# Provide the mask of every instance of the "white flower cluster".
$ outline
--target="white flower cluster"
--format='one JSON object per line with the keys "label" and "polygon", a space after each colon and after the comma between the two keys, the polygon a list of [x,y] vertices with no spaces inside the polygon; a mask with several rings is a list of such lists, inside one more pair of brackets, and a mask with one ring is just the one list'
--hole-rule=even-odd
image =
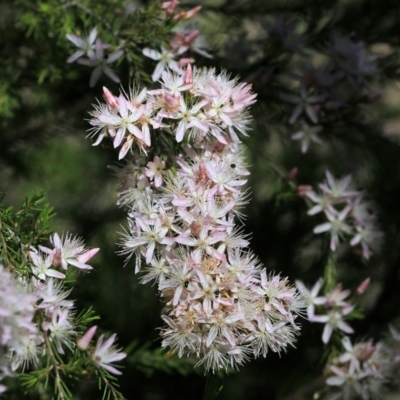
{"label": "white flower cluster", "polygon": [[[141,283],[155,281],[166,304],[162,318],[168,325],[162,330],[163,344],[177,350],[178,355],[194,356],[208,370],[237,367],[247,360],[250,354],[266,356],[268,351],[280,352],[293,344],[300,329],[295,320],[304,308],[303,299],[287,279],[267,272],[247,248],[248,242],[235,221],[247,196],[242,189],[248,174],[243,156],[243,150],[237,133],[245,134],[250,120],[246,108],[256,100],[249,85],[239,84],[223,73],[218,75],[214,69],[193,71],[188,67],[183,77],[166,70],[162,75],[162,89],[149,92],[144,89],[137,95],[115,97],[105,88],[106,105],[97,106],[92,124],[102,137],[108,131],[116,147],[123,142],[129,149],[134,142],[141,150],[152,151],[149,125],[157,129],[161,127],[174,138],[178,156],[159,153],[153,158],[134,155],[134,159],[118,172],[120,183],[120,203],[129,208],[129,228],[123,235],[121,253],[136,258],[136,272],[141,271],[142,256],[147,264]],[[146,120],[128,118],[146,113]]]}
{"label": "white flower cluster", "polygon": [[[8,351],[13,351],[26,348],[32,339],[36,337],[37,329],[33,319],[35,311],[34,305],[37,298],[34,294],[28,292],[28,288],[17,280],[0,264],[0,382],[3,377],[11,375],[10,366],[10,362],[7,356]],[[0,394],[6,390],[5,385],[0,385]]]}
{"label": "white flower cluster", "polygon": [[[129,97],[122,92],[117,98],[105,87],[104,92],[107,103],[100,103],[91,114],[93,118],[89,121],[93,125],[90,136],[99,135],[94,145],[98,145],[106,135],[112,136],[114,148],[121,146],[118,159],[123,159],[134,144],[145,153],[150,149],[152,141],[149,129],[169,128],[176,121],[174,131],[176,142],[181,143],[186,133],[192,137],[196,145],[206,140],[210,142],[213,136],[221,146],[227,145],[229,141],[239,143],[238,133],[245,134],[250,120],[246,108],[255,101],[256,95],[250,93],[251,85],[237,84],[236,80],[232,80],[224,73],[217,75],[215,69],[196,69],[192,71],[190,64],[185,71],[177,74],[165,70],[161,77],[162,89],[152,91],[131,89]],[[164,120],[168,120],[169,126]]]}
{"label": "white flower cluster", "polygon": [[[298,289],[303,295],[307,304],[307,314],[310,322],[317,322],[325,324],[322,337],[322,341],[326,344],[330,341],[333,331],[338,329],[349,334],[355,331],[345,321],[346,316],[354,310],[354,306],[345,300],[350,294],[350,290],[342,290],[342,286],[339,284],[324,296],[318,296],[320,290],[323,282],[320,278],[310,291],[301,281],[296,281],[296,285]],[[315,313],[316,306],[318,310],[318,314]]]}
{"label": "white flower cluster", "polygon": [[354,190],[351,176],[349,175],[341,179],[335,179],[329,171],[326,171],[326,182],[319,184],[320,192],[318,193],[313,190],[306,191],[305,195],[315,204],[308,212],[309,215],[314,215],[322,211],[328,221],[315,227],[313,232],[317,234],[325,232],[329,232],[331,236],[330,243],[330,247],[332,251],[336,251],[340,241],[349,240],[350,246],[358,246],[364,259],[368,260],[373,253],[379,251],[380,244],[383,234],[377,227],[377,216],[374,211],[374,205],[369,201],[365,199],[363,192]]}
{"label": "white flower cluster", "polygon": [[[30,253],[32,277],[29,281],[22,278],[17,279],[0,264],[0,349],[7,349],[3,355],[0,351],[0,378],[10,375],[11,371],[24,370],[29,366],[37,367],[42,364],[42,357],[49,355],[47,351],[52,351],[44,342],[53,343],[59,354],[65,354],[66,349],[72,351],[76,348],[75,339],[77,335],[75,324],[74,302],[68,299],[71,290],[65,288],[62,281],[66,276],[60,269],[64,271],[71,265],[81,269],[93,269],[87,263],[100,249],[86,249],[81,239],[67,235],[61,239],[57,233],[50,238],[53,248],[41,246],[37,249],[32,247]],[[5,390],[5,386],[0,386],[0,392]],[[100,350],[96,348],[93,354],[97,354]],[[97,362],[97,365],[110,370]]]}
{"label": "white flower cluster", "polygon": [[348,337],[343,337],[342,342],[345,352],[334,359],[326,368],[326,373],[328,377],[325,382],[328,386],[326,399],[333,400],[350,400],[355,399],[370,400],[383,398],[385,388],[391,381],[396,363],[392,349],[383,341],[373,344],[372,340],[361,342],[353,345]]}

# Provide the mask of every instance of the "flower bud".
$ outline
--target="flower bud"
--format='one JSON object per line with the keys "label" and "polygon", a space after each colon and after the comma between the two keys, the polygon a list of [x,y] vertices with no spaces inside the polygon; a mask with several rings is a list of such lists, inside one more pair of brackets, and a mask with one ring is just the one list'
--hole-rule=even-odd
{"label": "flower bud", "polygon": [[113,109],[118,107],[118,101],[112,93],[105,87],[103,87],[103,95],[108,105]]}
{"label": "flower bud", "polygon": [[97,326],[93,326],[85,333],[83,337],[77,340],[77,345],[81,350],[85,350],[88,348],[89,344],[93,337],[97,329]]}
{"label": "flower bud", "polygon": [[357,287],[356,292],[359,295],[361,295],[366,291],[370,284],[370,279],[369,277],[362,281],[361,284]]}
{"label": "flower bud", "polygon": [[298,186],[297,187],[297,193],[300,197],[304,197],[308,191],[312,190],[312,186],[308,185],[300,185]]}

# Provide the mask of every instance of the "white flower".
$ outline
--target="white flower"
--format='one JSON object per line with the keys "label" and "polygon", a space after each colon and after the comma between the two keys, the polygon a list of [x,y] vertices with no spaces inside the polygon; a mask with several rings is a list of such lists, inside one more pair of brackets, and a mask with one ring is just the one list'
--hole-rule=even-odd
{"label": "white flower", "polygon": [[322,130],[322,126],[310,126],[306,123],[302,121],[302,126],[301,130],[293,134],[291,137],[294,140],[300,140],[301,142],[301,149],[302,153],[306,153],[312,141],[313,142],[319,144],[323,143],[322,142],[320,138],[318,137],[317,133],[318,133]]}
{"label": "white flower", "polygon": [[157,61],[159,61],[157,64],[152,76],[153,83],[154,82],[158,81],[161,76],[163,72],[167,67],[179,74],[183,72],[175,58],[177,56],[187,50],[186,49],[182,49],[177,53],[171,50],[162,47],[160,52],[156,50],[148,48],[144,48],[142,51],[145,56]]}
{"label": "white flower", "polygon": [[95,55],[95,43],[97,36],[97,29],[96,27],[91,30],[90,34],[86,37],[81,37],[71,34],[66,35],[68,40],[72,42],[75,46],[80,49],[77,51],[67,59],[67,63],[71,63],[86,54],[89,58],[93,58]]}
{"label": "white flower", "polygon": [[119,361],[125,358],[127,354],[122,352],[114,346],[114,342],[116,338],[116,334],[112,334],[104,343],[104,335],[101,335],[98,340],[96,346],[94,353],[92,355],[92,359],[95,365],[100,368],[103,368],[109,372],[116,375],[121,375],[121,372],[116,369],[113,365],[116,361]]}

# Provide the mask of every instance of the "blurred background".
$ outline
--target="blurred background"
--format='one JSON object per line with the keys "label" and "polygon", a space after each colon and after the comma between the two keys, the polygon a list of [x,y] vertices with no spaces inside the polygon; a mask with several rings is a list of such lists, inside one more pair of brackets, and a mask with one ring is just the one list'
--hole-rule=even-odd
{"label": "blurred background", "polygon": [[[385,235],[380,251],[365,262],[348,246],[342,246],[339,253],[338,280],[344,287],[354,289],[368,276],[372,284],[360,301],[366,318],[352,322],[356,338],[382,338],[399,316],[400,218],[400,3],[392,0],[307,0],[207,0],[195,2],[180,1],[184,10],[200,4],[204,7],[195,22],[206,40],[205,50],[214,55],[213,59],[196,56],[196,65],[222,68],[252,84],[259,100],[251,109],[254,120],[252,133],[245,141],[251,174],[248,184],[252,194],[244,212],[247,216],[244,229],[251,234],[251,247],[269,271],[274,270],[293,281],[300,278],[310,286],[323,274],[327,237],[311,233],[320,218],[308,216],[306,203],[294,192],[292,183],[315,186],[323,181],[326,168],[338,177],[350,174],[376,205],[381,228]],[[77,298],[78,309],[92,306],[101,317],[100,325],[105,331],[117,332],[120,345],[133,348],[120,380],[121,388],[127,399],[159,400],[168,399],[202,399],[205,385],[204,371],[191,365],[187,360],[174,361],[169,368],[164,362],[170,355],[160,351],[159,327],[162,306],[155,287],[139,284],[132,261],[124,268],[124,259],[116,254],[119,235],[126,223],[125,212],[117,207],[116,181],[110,166],[115,165],[117,157],[109,142],[95,148],[87,136],[89,113],[104,84],[117,93],[120,86],[103,76],[94,88],[89,88],[90,68],[65,62],[74,51],[64,35],[93,28],[93,16],[55,0],[7,0],[0,3],[0,191],[5,192],[4,203],[18,206],[31,191],[44,192],[48,201],[55,209],[54,231],[81,235],[89,246],[102,248],[93,263],[95,270],[90,274],[80,276],[71,298]],[[281,355],[274,354],[248,363],[238,371],[220,377],[224,386],[218,400],[310,399],[323,384],[323,363],[322,326],[305,322],[296,347]],[[327,62],[322,49],[329,47],[335,32],[363,45],[373,62],[373,68],[362,83],[339,85],[329,89],[331,98],[346,104],[320,110],[321,144],[312,144],[304,155],[298,142],[290,138],[300,127],[289,122],[294,105],[282,100],[281,94],[295,89],[298,82],[313,71],[322,71]],[[136,15],[149,4],[115,0],[109,0],[102,5],[88,0],[80,2],[112,24],[119,16],[130,15],[137,24],[143,23]],[[98,399],[95,385],[89,378],[77,384],[76,399]],[[131,82],[132,70],[123,60],[114,68],[126,89]],[[155,63],[143,58],[138,65],[150,75]],[[298,171],[294,181],[288,175],[295,167]]]}

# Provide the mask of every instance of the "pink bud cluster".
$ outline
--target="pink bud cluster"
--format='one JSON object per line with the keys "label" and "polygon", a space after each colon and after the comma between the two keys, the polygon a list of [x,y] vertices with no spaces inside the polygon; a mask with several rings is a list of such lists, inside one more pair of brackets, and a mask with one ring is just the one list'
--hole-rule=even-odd
{"label": "pink bud cluster", "polygon": [[[151,127],[161,130],[148,136],[166,134],[174,141],[175,155],[167,149],[153,157],[133,154],[133,160],[117,172],[120,182],[120,203],[128,207],[128,230],[123,234],[121,255],[135,256],[137,273],[142,269],[142,258],[146,264],[141,283],[155,282],[165,302],[165,308],[162,317],[166,324],[162,331],[163,345],[176,350],[179,356],[193,356],[208,370],[240,366],[253,354],[266,356],[268,351],[279,352],[293,344],[300,328],[295,320],[304,308],[303,299],[287,279],[267,272],[247,247],[249,242],[234,218],[241,215],[240,208],[248,198],[243,188],[248,174],[238,134],[245,134],[250,120],[246,108],[256,100],[250,86],[229,79],[225,73],[216,74],[215,70],[188,70],[183,77],[166,70],[162,76],[162,89],[150,91],[137,102],[137,97],[113,96],[106,90],[107,105],[97,106],[92,124],[102,136],[105,128],[115,143],[121,125],[106,125],[105,115],[120,113],[121,103],[125,109],[139,110],[150,109]],[[135,128],[125,129],[116,144],[131,141],[147,152],[153,152],[152,148],[132,132],[143,131],[143,124],[134,121]]]}
{"label": "pink bud cluster", "polygon": [[214,137],[222,147],[231,142],[239,143],[238,133],[245,134],[249,124],[249,116],[246,110],[248,106],[254,103],[256,95],[251,93],[251,85],[238,84],[236,80],[231,80],[225,73],[217,75],[215,69],[191,69],[190,64],[183,75],[176,74],[170,71],[166,71],[162,74],[161,83],[162,89],[150,91],[131,88],[129,96],[122,92],[117,98],[105,87],[104,92],[106,104],[100,103],[91,114],[93,118],[89,121],[93,127],[89,136],[99,135],[94,145],[98,145],[106,135],[111,136],[115,148],[121,147],[119,154],[119,159],[123,159],[132,147],[138,147],[144,154],[151,148],[152,142],[150,130],[168,129],[175,137],[176,142],[182,142],[185,135],[191,137],[197,145],[205,141],[212,142]]}
{"label": "pink bud cluster", "polygon": [[308,212],[309,216],[322,212],[328,221],[319,225],[314,228],[314,233],[318,234],[325,232],[329,232],[331,237],[330,242],[330,250],[336,251],[340,242],[348,240],[351,246],[357,246],[365,260],[368,260],[373,253],[379,250],[380,245],[383,234],[378,228],[377,223],[377,216],[374,210],[374,205],[370,201],[366,200],[363,192],[354,190],[351,176],[349,175],[341,179],[335,179],[331,173],[327,170],[326,175],[326,182],[319,185],[320,191],[319,193],[313,190],[306,190],[305,195],[315,204]]}
{"label": "pink bud cluster", "polygon": [[[144,55],[158,62],[152,76],[154,82],[158,81],[162,74],[162,72],[168,68],[180,74],[181,68],[196,61],[192,58],[183,55],[188,52],[193,52],[207,58],[213,57],[203,49],[204,43],[204,38],[200,35],[199,30],[187,27],[183,24],[179,24],[171,37],[170,41],[166,47],[162,47],[160,51],[146,47],[142,51]],[[161,8],[166,12],[166,18],[181,22],[186,21],[192,18],[202,9],[200,5],[188,11],[184,11],[176,12],[179,2],[174,0],[162,3]]]}

